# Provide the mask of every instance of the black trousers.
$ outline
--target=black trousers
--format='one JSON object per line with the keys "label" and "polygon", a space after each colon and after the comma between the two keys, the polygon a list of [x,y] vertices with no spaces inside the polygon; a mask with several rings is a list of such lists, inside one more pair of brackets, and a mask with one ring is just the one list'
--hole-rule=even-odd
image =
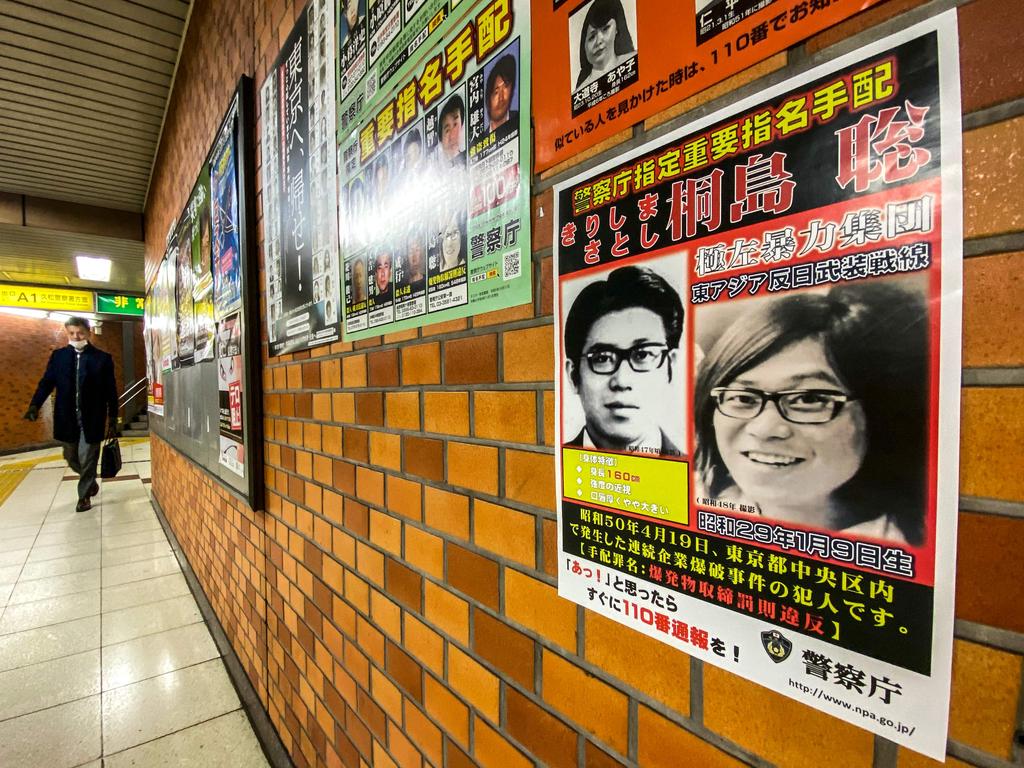
{"label": "black trousers", "polygon": [[63,443],[63,454],[71,469],[80,476],[78,484],[78,498],[81,500],[88,497],[89,491],[96,480],[101,443],[89,443],[85,441],[84,430],[80,430],[79,443]]}

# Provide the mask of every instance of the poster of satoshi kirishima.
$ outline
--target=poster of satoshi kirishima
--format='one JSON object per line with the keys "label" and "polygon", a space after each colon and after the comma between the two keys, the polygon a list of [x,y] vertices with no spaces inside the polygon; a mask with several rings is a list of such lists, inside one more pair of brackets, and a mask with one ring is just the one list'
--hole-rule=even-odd
{"label": "poster of satoshi kirishima", "polygon": [[958,480],[962,241],[959,75],[956,12],[948,12],[796,76],[555,186],[556,424],[560,595],[696,657],[936,759],[944,756],[949,703]]}

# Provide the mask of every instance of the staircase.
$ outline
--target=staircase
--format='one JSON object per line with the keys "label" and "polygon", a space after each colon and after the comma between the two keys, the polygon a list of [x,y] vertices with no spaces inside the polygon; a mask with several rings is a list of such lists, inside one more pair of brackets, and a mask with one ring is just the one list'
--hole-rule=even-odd
{"label": "staircase", "polygon": [[133,419],[122,431],[122,436],[127,437],[149,437],[148,413],[143,412],[136,415]]}

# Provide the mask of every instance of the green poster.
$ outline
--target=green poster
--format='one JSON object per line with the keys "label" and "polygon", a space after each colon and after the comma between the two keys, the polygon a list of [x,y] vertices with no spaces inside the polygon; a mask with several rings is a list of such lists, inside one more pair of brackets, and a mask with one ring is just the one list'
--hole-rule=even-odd
{"label": "green poster", "polygon": [[449,4],[440,0],[377,0],[366,15],[362,0],[350,0],[339,3],[338,68],[339,236],[343,263],[344,337],[353,340],[518,305],[531,301],[530,236],[530,14],[527,0],[486,0]]}

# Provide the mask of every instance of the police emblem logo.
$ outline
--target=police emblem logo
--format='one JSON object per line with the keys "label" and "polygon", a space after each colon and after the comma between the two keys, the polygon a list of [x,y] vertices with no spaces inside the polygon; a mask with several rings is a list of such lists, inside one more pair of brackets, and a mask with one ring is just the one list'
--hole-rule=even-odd
{"label": "police emblem logo", "polygon": [[788,658],[792,650],[792,643],[777,630],[763,631],[761,635],[762,644],[768,656],[776,663],[780,663]]}

